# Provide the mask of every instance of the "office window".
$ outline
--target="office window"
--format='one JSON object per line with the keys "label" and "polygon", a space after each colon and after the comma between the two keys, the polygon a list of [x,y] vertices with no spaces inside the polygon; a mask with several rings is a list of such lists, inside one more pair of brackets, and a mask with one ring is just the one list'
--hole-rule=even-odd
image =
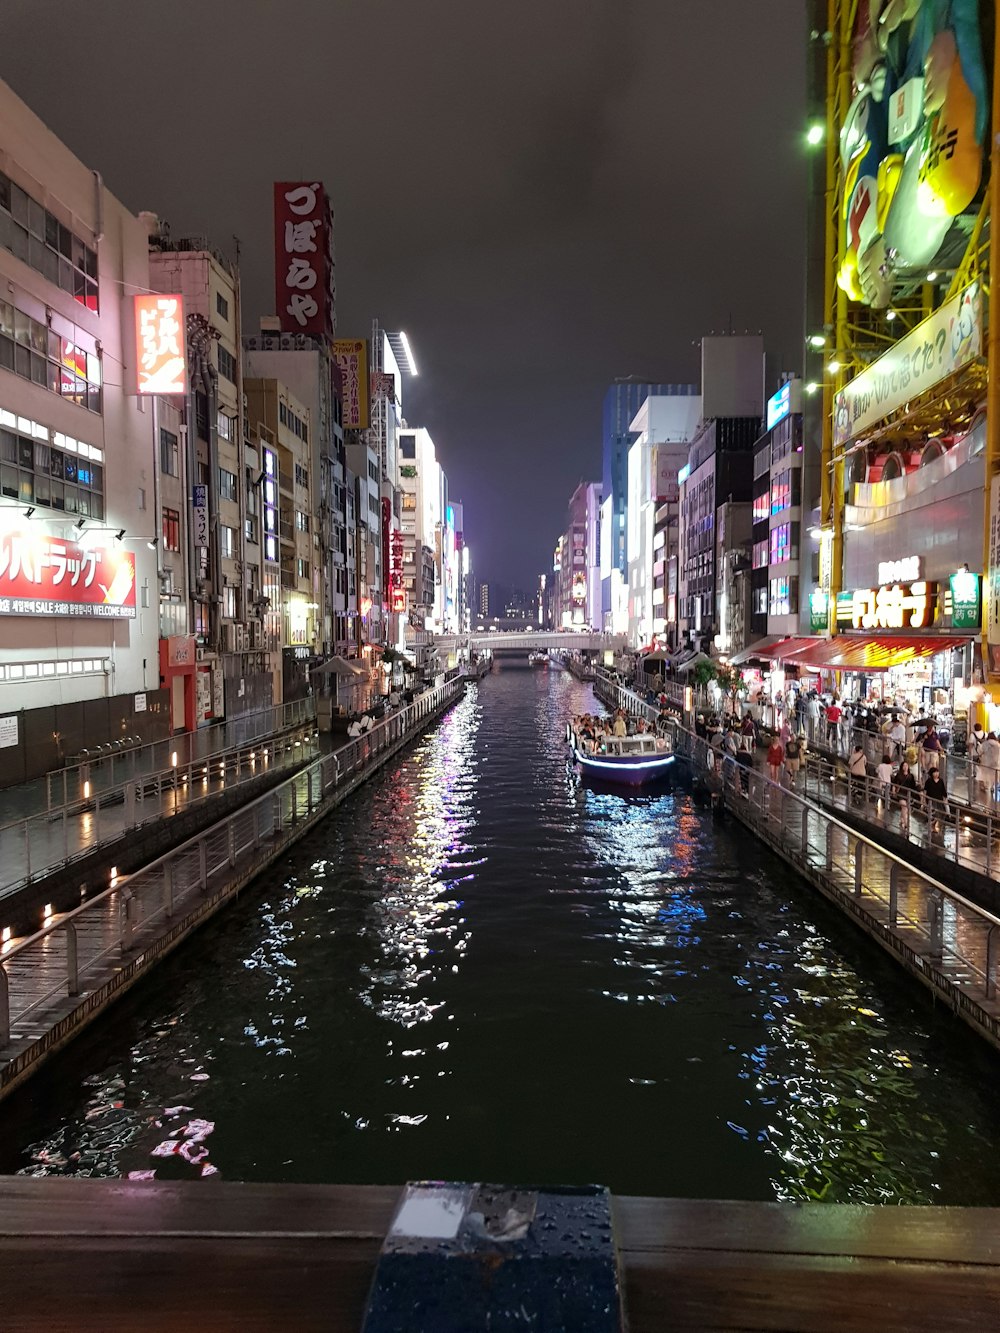
{"label": "office window", "polygon": [[221,539],[221,552],[223,556],[230,559],[235,558],[237,546],[236,538],[238,533],[235,528],[223,525],[220,527]]}
{"label": "office window", "polygon": [[180,516],[179,511],[164,507],[162,511],[162,525],[163,543],[165,551],[180,552]]}
{"label": "office window", "polygon": [[219,468],[219,492],[221,500],[236,502],[236,475],[224,469]]}
{"label": "office window", "polygon": [[97,519],[104,518],[103,482],[104,478],[103,451],[82,441],[54,430],[43,424],[0,407],[0,495],[15,502],[45,507],[71,514]]}
{"label": "office window", "polygon": [[402,507],[403,511],[415,511],[416,507],[416,495],[409,492],[403,492],[402,497]]}
{"label": "office window", "polygon": [[784,577],[777,579],[771,580],[769,586],[768,614],[773,615],[783,615],[798,614],[798,577]]}
{"label": "office window", "polygon": [[244,530],[245,540],[249,543],[257,544],[258,540],[257,525],[257,521],[256,517],[249,517],[245,519]]}
{"label": "office window", "polygon": [[79,303],[94,313],[99,311],[97,255],[83,240],[4,174],[0,172],[0,244],[37,272],[69,294]]}
{"label": "office window", "polygon": [[[0,300],[0,369],[6,369],[58,395],[61,399],[96,412],[102,409],[102,379],[101,362],[95,350],[89,351],[72,339],[60,336],[7,301]],[[86,343],[91,341],[81,330],[76,336]]]}
{"label": "office window", "polygon": [[230,382],[236,384],[236,362],[234,356],[219,344],[217,348],[218,356],[218,365],[219,373]]}
{"label": "office window", "polygon": [[216,307],[217,313],[223,320],[228,320],[229,316],[229,310],[228,301],[219,293],[217,293],[216,300]]}
{"label": "office window", "polygon": [[309,486],[309,477],[308,470],[299,463],[295,463],[294,468],[294,474],[295,484],[305,488]]}
{"label": "office window", "polygon": [[179,459],[178,436],[166,429],[160,428],[160,461],[161,471],[164,475],[173,476],[179,476]]}
{"label": "office window", "polygon": [[237,616],[237,588],[233,585],[227,584],[223,586],[223,618],[230,620],[235,620]]}
{"label": "office window", "polygon": [[235,426],[234,419],[224,412],[219,410],[217,417],[217,431],[219,436],[227,441],[231,441],[235,435]]}
{"label": "office window", "polygon": [[296,511],[295,516],[295,525],[297,530],[307,534],[310,530],[310,524],[309,515],[301,511]]}
{"label": "office window", "polygon": [[310,576],[310,561],[299,558],[296,563],[297,567],[297,577],[300,579],[308,579]]}

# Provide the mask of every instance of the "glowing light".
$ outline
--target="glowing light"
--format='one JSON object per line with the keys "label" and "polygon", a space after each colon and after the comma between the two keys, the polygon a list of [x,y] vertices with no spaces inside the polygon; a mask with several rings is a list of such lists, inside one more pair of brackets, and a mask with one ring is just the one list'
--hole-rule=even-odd
{"label": "glowing light", "polygon": [[53,907],[51,903],[46,903],[43,909],[43,918],[47,920],[53,915]]}
{"label": "glowing light", "polygon": [[897,317],[897,312],[891,309],[887,311],[886,316],[887,321],[894,321]]}
{"label": "glowing light", "polygon": [[813,394],[817,392],[820,387],[819,383],[815,381],[810,381],[805,386],[805,392],[808,394]]}
{"label": "glowing light", "polygon": [[827,368],[830,373],[835,374],[840,370],[842,363],[835,359],[829,362]]}
{"label": "glowing light", "polygon": [[91,785],[90,781],[84,781],[84,790],[83,794],[85,799],[89,799],[91,792]]}
{"label": "glowing light", "polygon": [[807,143],[811,146],[816,146],[823,142],[825,135],[825,127],[822,122],[815,122],[809,126],[806,135]]}
{"label": "glowing light", "polygon": [[419,376],[410,344],[406,333],[401,331],[400,334],[400,341],[407,358],[408,362],[409,373],[415,377]]}
{"label": "glowing light", "polygon": [[171,766],[176,768],[178,763],[178,756],[177,752],[172,752],[171,757]]}
{"label": "glowing light", "polygon": [[824,347],[826,343],[826,334],[818,333],[810,336],[809,341],[811,346],[818,349]]}

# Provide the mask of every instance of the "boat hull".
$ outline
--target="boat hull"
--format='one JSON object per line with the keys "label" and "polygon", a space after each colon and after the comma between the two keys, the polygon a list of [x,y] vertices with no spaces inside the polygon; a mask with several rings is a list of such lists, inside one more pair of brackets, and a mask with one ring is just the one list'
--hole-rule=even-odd
{"label": "boat hull", "polygon": [[583,775],[595,781],[631,787],[640,787],[654,784],[671,776],[675,756],[671,753],[660,756],[624,757],[589,756],[573,747],[573,757]]}

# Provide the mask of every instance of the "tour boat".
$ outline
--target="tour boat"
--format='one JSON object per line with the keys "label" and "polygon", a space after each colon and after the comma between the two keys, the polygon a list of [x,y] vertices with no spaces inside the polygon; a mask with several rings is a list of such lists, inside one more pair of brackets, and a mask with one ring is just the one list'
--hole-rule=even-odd
{"label": "tour boat", "polygon": [[528,662],[531,667],[536,668],[542,668],[548,666],[548,654],[543,651],[533,651],[528,654]]}
{"label": "tour boat", "polygon": [[594,752],[587,752],[572,726],[567,724],[567,737],[574,760],[583,775],[597,781],[617,783],[630,786],[641,786],[650,784],[667,777],[675,759],[669,737],[649,732],[629,737],[601,737]]}

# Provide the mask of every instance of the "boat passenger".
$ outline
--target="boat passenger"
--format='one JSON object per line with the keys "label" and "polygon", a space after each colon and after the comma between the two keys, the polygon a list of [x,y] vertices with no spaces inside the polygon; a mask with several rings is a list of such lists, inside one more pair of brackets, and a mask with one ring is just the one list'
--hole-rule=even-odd
{"label": "boat passenger", "polygon": [[625,737],[627,734],[627,727],[623,713],[620,709],[616,715],[612,730],[614,737]]}

